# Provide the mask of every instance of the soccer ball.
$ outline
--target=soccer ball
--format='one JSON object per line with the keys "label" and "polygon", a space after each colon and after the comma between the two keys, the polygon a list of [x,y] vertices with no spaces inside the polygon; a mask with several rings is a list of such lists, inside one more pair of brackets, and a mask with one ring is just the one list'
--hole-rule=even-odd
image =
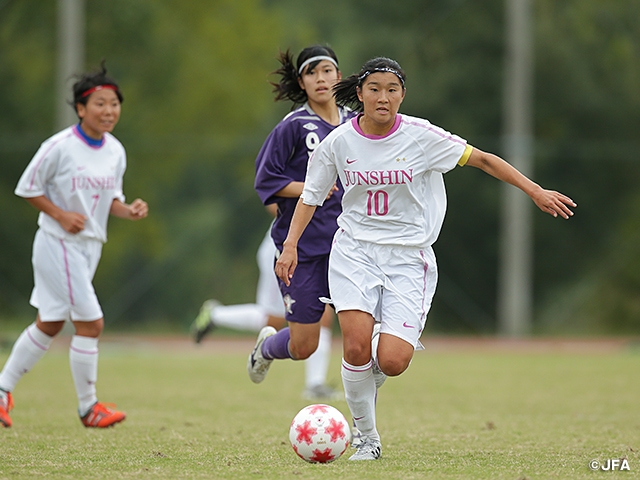
{"label": "soccer ball", "polygon": [[340,457],[348,447],[351,440],[351,432],[350,425],[340,411],[331,406],[322,404],[314,404],[303,408],[294,418],[290,427],[289,438],[294,451],[301,458],[310,463],[329,463]]}

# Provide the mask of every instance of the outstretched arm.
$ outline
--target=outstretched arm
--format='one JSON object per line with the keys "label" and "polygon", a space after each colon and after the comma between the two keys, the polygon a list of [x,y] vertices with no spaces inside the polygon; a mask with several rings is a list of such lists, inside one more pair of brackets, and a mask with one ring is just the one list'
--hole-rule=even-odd
{"label": "outstretched arm", "polygon": [[569,206],[574,207],[578,206],[574,201],[567,196],[556,191],[548,190],[544,189],[521,173],[514,167],[499,157],[493,154],[485,152],[474,147],[472,152],[466,164],[480,169],[498,179],[514,186],[525,192],[541,210],[555,217],[559,215],[567,220],[573,213]]}
{"label": "outstretched arm", "polygon": [[301,197],[298,202],[292,218],[287,237],[283,244],[283,249],[276,263],[275,268],[276,275],[288,286],[292,277],[298,262],[297,249],[298,242],[304,231],[311,220],[317,207],[304,204]]}

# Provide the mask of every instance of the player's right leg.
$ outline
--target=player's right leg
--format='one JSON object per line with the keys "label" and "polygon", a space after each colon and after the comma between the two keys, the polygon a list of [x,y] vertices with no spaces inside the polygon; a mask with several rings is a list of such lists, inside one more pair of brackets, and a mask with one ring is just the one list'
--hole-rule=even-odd
{"label": "player's right leg", "polygon": [[343,337],[343,349],[342,376],[346,399],[357,427],[364,436],[377,436],[375,424],[375,402],[376,388],[372,370],[371,347],[371,333],[374,322],[373,317],[368,313],[356,310],[347,310],[338,313]]}
{"label": "player's right leg", "polygon": [[381,452],[380,438],[376,426],[376,413],[375,402],[377,389],[373,372],[373,361],[371,357],[371,331],[373,327],[373,317],[365,312],[352,310],[340,312],[339,315],[341,326],[345,326],[343,330],[344,348],[344,357],[342,363],[342,376],[346,399],[357,429],[360,433],[360,440],[356,448],[356,452],[349,458],[354,461],[365,460],[375,460],[380,458]]}
{"label": "player's right leg", "polygon": [[[10,394],[24,374],[28,373],[38,361],[42,358],[49,348],[55,335],[61,330],[64,322],[53,322],[41,323],[38,315],[37,321],[26,328],[21,334],[13,345],[11,353],[0,374],[0,417],[4,417],[0,422],[6,427],[11,426],[11,420],[8,413],[14,405]],[[48,335],[40,329],[39,325],[52,334]]]}
{"label": "player's right leg", "polygon": [[[346,400],[356,427],[361,433],[361,442],[357,448],[352,460],[374,460],[380,457],[380,438],[376,426],[376,396],[377,390],[373,372],[372,343],[374,324],[374,313],[378,312],[383,282],[379,277],[379,267],[370,262],[367,244],[361,244],[343,232],[336,234],[330,258],[329,279],[331,286],[331,296],[337,311],[343,339],[343,356],[341,373]],[[358,271],[358,281],[354,282],[353,271]]]}
{"label": "player's right leg", "polygon": [[12,426],[12,421],[9,414],[13,407],[13,401],[11,393],[0,389],[0,423],[3,427],[8,428]]}
{"label": "player's right leg", "polygon": [[[387,375],[381,371],[377,363],[377,352],[380,336],[380,323],[376,322],[373,328],[371,349],[372,355],[372,370],[374,381],[376,386],[376,390],[380,388],[387,379]],[[364,439],[362,434],[357,427],[354,419],[352,430],[352,441],[351,443],[352,447],[357,448],[363,443]],[[375,399],[377,401],[377,394]]]}
{"label": "player's right leg", "polygon": [[29,372],[38,361],[46,353],[52,342],[55,335],[62,329],[68,308],[68,283],[62,281],[69,279],[69,274],[65,264],[65,243],[38,229],[34,238],[32,259],[33,265],[35,286],[32,292],[30,302],[38,311],[36,322],[28,326],[21,334],[13,345],[11,353],[0,374],[0,394],[3,398],[3,402],[9,407],[8,393],[13,391],[16,385],[25,373]]}

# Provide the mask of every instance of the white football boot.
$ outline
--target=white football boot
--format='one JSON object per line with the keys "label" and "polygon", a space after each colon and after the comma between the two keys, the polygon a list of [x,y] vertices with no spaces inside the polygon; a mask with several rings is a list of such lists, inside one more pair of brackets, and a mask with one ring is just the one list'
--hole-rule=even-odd
{"label": "white football boot", "polygon": [[381,442],[376,440],[372,440],[367,437],[365,437],[360,444],[356,448],[356,452],[348,459],[352,461],[357,461],[376,460],[381,457]]}
{"label": "white football boot", "polygon": [[255,346],[248,358],[247,365],[247,369],[250,379],[255,383],[261,383],[264,379],[273,360],[265,359],[262,355],[261,348],[265,339],[277,333],[276,329],[270,326],[265,326],[259,333]]}

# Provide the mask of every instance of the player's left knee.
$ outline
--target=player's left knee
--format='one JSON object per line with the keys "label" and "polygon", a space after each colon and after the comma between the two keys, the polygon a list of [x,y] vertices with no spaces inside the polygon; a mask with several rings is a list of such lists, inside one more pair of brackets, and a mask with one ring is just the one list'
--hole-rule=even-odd
{"label": "player's left knee", "polygon": [[94,321],[85,322],[77,321],[73,322],[75,327],[76,335],[94,338],[98,338],[101,334],[103,330],[104,326],[104,321],[102,318]]}
{"label": "player's left knee", "polygon": [[388,376],[397,376],[403,373],[408,367],[410,363],[411,359],[406,360],[399,358],[395,358],[381,359],[379,357],[378,362],[379,366],[383,373],[384,373]]}
{"label": "player's left knee", "polygon": [[296,345],[290,342],[289,349],[291,354],[294,359],[299,360],[305,360],[311,356],[316,350],[318,346],[316,342],[315,344],[305,343],[301,345]]}

